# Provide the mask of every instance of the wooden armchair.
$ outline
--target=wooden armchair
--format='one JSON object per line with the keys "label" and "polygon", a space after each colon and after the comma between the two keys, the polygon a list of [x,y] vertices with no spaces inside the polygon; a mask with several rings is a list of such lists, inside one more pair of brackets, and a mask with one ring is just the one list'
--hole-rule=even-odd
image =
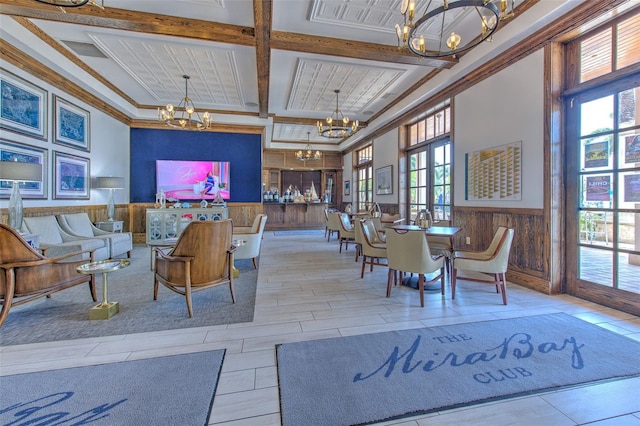
{"label": "wooden armchair", "polygon": [[93,275],[87,275],[76,272],[76,267],[89,261],[85,259],[71,261],[67,258],[78,256],[82,252],[72,252],[56,258],[47,258],[36,251],[12,228],[4,224],[0,224],[0,302],[2,306],[0,313],[0,328],[8,316],[10,308],[51,294],[64,289],[83,283],[88,283],[93,302],[97,301]]}
{"label": "wooden armchair", "polygon": [[193,317],[192,298],[193,292],[228,283],[232,300],[235,304],[235,297],[233,285],[233,254],[236,248],[231,245],[233,226],[231,219],[218,221],[193,221],[185,229],[180,236],[174,248],[166,255],[161,248],[154,248],[155,254],[154,279],[154,300],[157,300],[159,283],[173,291],[186,297],[189,318]]}

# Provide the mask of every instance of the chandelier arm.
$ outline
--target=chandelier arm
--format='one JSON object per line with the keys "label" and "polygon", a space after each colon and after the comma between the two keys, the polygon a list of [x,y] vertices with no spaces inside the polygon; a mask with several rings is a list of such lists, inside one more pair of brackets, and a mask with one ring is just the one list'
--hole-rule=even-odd
{"label": "chandelier arm", "polygon": [[58,2],[54,0],[35,0],[38,2],[49,5],[60,7],[80,7],[88,3],[90,1],[88,0],[79,0],[78,2],[74,2],[70,0],[68,1]]}

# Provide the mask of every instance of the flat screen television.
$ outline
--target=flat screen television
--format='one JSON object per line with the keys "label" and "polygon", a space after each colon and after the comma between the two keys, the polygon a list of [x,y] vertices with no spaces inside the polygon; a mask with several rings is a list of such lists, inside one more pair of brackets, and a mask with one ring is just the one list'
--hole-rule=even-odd
{"label": "flat screen television", "polygon": [[223,199],[228,200],[230,196],[230,163],[223,161],[194,161],[172,160],[156,160],[156,186],[157,192],[164,191],[166,199],[190,200],[215,199],[219,193]]}

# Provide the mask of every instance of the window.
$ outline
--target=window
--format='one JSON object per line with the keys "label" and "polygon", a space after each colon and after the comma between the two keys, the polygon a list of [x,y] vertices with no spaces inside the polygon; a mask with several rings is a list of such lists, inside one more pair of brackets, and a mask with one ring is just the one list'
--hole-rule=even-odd
{"label": "window", "polygon": [[420,210],[428,210],[432,212],[434,220],[451,220],[451,145],[449,135],[451,126],[450,107],[447,100],[446,105],[434,110],[423,119],[409,126],[408,133],[410,148],[408,152],[408,191],[409,197],[408,206],[409,210],[408,215],[411,219],[415,218]]}
{"label": "window", "polygon": [[373,199],[373,146],[369,145],[355,152],[356,162],[355,168],[357,176],[356,197],[357,211],[366,210],[369,208]]}
{"label": "window", "polygon": [[578,41],[579,46],[577,50],[579,57],[579,83],[585,82],[639,62],[640,58],[640,40],[637,36],[638,28],[640,28],[640,14],[611,24],[594,34],[590,34]]}

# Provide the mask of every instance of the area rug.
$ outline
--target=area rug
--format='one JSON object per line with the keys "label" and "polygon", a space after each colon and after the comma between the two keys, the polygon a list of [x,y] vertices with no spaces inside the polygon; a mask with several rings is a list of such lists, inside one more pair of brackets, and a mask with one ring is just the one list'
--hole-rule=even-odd
{"label": "area rug", "polygon": [[637,356],[640,351],[640,343],[565,314],[555,314],[354,336],[284,344],[277,347],[277,364],[280,392],[282,425],[355,425],[394,419],[483,402],[518,396],[594,381],[640,375],[640,366]]}
{"label": "area rug", "polygon": [[[234,280],[236,303],[232,304],[228,286],[224,285],[197,292],[192,295],[194,317],[188,318],[185,297],[173,292],[161,285],[157,301],[153,301],[153,274],[150,270],[150,252],[147,246],[135,246],[131,260],[131,266],[111,273],[108,278],[108,301],[119,301],[120,312],[108,320],[89,320],[89,309],[96,304],[92,301],[87,285],[83,284],[55,293],[51,297],[38,300],[11,309],[5,323],[0,329],[0,345],[11,345],[145,332],[246,322],[253,321],[258,270],[253,268],[251,259],[235,260],[235,266],[240,270],[240,276]],[[100,301],[102,295],[102,279],[100,273],[97,277],[96,291]]]}
{"label": "area rug", "polygon": [[225,352],[224,350],[204,352],[106,364],[0,377],[0,425],[25,425],[29,424],[48,425],[75,425],[86,424],[111,426],[120,425],[207,425]]}

